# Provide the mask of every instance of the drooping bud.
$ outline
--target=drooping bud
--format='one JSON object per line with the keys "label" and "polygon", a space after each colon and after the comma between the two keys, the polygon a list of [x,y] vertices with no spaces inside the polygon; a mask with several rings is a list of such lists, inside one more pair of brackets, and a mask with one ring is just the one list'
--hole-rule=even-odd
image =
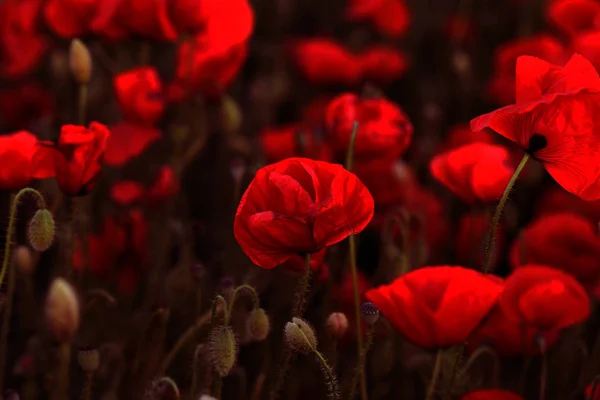
{"label": "drooping bud", "polygon": [[209,353],[211,361],[216,372],[222,377],[227,376],[235,364],[237,359],[238,345],[233,330],[228,326],[221,326],[223,325],[213,328],[209,340]]}
{"label": "drooping bud", "polygon": [[98,369],[100,362],[100,358],[99,351],[94,348],[90,349],[81,349],[78,353],[78,362],[80,367],[84,372],[89,374],[93,373]]}
{"label": "drooping bud", "polygon": [[288,345],[292,350],[303,353],[309,353],[313,352],[317,349],[318,343],[314,330],[308,323],[301,319],[294,317],[291,322],[286,323],[284,330],[284,336]]}
{"label": "drooping bud", "polygon": [[339,339],[343,337],[348,328],[348,320],[345,314],[340,312],[335,312],[330,314],[327,320],[326,325],[327,330],[334,338]]}
{"label": "drooping bud", "polygon": [[254,341],[262,341],[266,339],[269,333],[270,329],[270,323],[269,318],[264,309],[258,308],[251,311],[248,317],[247,322],[247,329],[249,334]]}
{"label": "drooping bud", "polygon": [[49,328],[60,342],[65,343],[70,342],[78,329],[80,318],[80,311],[79,302],[75,293],[71,285],[65,280],[61,278],[57,278],[52,282],[46,299],[45,308],[45,316],[46,322]]}
{"label": "drooping bud", "polygon": [[361,310],[363,317],[364,321],[369,325],[373,325],[378,321],[380,313],[378,308],[371,302],[366,302],[361,305]]}
{"label": "drooping bud", "polygon": [[46,209],[38,209],[30,221],[27,232],[30,245],[37,251],[40,252],[46,251],[52,244],[55,236],[55,226],[54,219],[50,211]]}
{"label": "drooping bud", "polygon": [[79,85],[87,85],[91,79],[92,67],[92,62],[90,52],[84,43],[78,39],[72,39],[69,51],[69,66],[76,81]]}
{"label": "drooping bud", "polygon": [[33,255],[31,250],[26,246],[18,246],[15,250],[13,255],[17,269],[22,273],[28,275],[33,273],[36,267],[36,263]]}

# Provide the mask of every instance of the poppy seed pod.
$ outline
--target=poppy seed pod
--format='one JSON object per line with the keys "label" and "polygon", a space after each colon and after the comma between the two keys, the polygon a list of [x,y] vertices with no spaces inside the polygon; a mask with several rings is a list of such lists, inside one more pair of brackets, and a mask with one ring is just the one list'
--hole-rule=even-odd
{"label": "poppy seed pod", "polygon": [[228,326],[217,326],[211,331],[209,342],[209,355],[215,371],[222,377],[227,376],[235,364],[236,363],[238,346],[233,330]]}
{"label": "poppy seed pod", "polygon": [[36,265],[32,252],[27,246],[18,246],[15,250],[13,255],[16,267],[21,273],[26,274],[30,274],[34,272]]}
{"label": "poppy seed pod", "polygon": [[285,339],[289,347],[293,350],[302,353],[310,353],[316,351],[318,343],[314,330],[308,323],[301,319],[294,317],[291,322],[287,323],[284,328],[284,333]]}
{"label": "poppy seed pod", "polygon": [[367,324],[372,326],[373,325],[378,321],[380,313],[378,308],[371,302],[366,302],[361,305],[361,312],[363,316],[363,318]]}
{"label": "poppy seed pod", "polygon": [[240,128],[242,121],[243,116],[242,115],[238,104],[230,96],[226,95],[222,97],[220,113],[221,119],[221,127],[224,133],[229,134],[237,132]]}
{"label": "poppy seed pod", "polygon": [[330,314],[327,320],[326,325],[327,330],[334,338],[339,339],[344,335],[348,328],[348,320],[345,314],[340,312],[335,312]]}
{"label": "poppy seed pod", "polygon": [[90,52],[84,43],[78,39],[72,39],[69,51],[69,66],[76,81],[79,85],[87,85],[91,79],[92,63]]}
{"label": "poppy seed pod", "polygon": [[100,362],[100,357],[98,349],[83,349],[78,352],[78,362],[80,367],[84,372],[89,374],[94,373],[98,369]]}
{"label": "poppy seed pod", "polygon": [[55,224],[54,219],[50,211],[46,209],[38,209],[30,221],[27,232],[30,245],[38,252],[42,252],[47,250],[51,246],[55,236]]}
{"label": "poppy seed pod", "polygon": [[66,343],[71,340],[78,329],[80,318],[80,311],[79,302],[72,286],[65,280],[61,278],[57,278],[52,282],[46,299],[45,308],[45,317],[48,327],[60,342]]}
{"label": "poppy seed pod", "polygon": [[264,309],[258,308],[251,311],[248,317],[247,322],[247,330],[251,337],[255,341],[262,341],[266,339],[269,333],[270,329],[270,323],[269,318]]}

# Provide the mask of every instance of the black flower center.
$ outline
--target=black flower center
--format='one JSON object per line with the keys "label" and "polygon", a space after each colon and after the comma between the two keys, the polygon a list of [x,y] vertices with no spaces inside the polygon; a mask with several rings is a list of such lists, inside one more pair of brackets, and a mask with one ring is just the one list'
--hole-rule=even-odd
{"label": "black flower center", "polygon": [[527,153],[533,157],[537,151],[544,149],[547,145],[547,141],[546,137],[538,133],[534,133],[531,137],[529,141],[528,147],[526,150]]}

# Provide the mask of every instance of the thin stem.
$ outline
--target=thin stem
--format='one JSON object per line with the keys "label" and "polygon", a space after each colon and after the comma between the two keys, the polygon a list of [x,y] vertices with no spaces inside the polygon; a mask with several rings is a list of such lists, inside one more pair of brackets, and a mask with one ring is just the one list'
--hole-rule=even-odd
{"label": "thin stem", "polygon": [[180,400],[180,398],[181,398],[179,389],[177,385],[171,378],[167,377],[163,377],[159,379],[156,382],[157,386],[162,384],[167,385],[172,389],[174,395],[174,399],[176,400]]}
{"label": "thin stem", "polygon": [[237,298],[242,292],[247,291],[251,295],[253,302],[253,308],[256,309],[259,305],[259,301],[258,296],[254,288],[249,285],[245,284],[237,287],[234,291],[229,302],[225,319],[225,326],[229,325],[230,320],[232,312],[235,302]]}
{"label": "thin stem", "polygon": [[6,274],[11,254],[12,237],[15,226],[18,206],[22,196],[26,194],[30,194],[37,198],[38,209],[46,209],[46,204],[44,198],[38,191],[32,188],[23,188],[16,194],[12,200],[5,244],[4,255],[2,269],[0,272],[0,287],[1,287]]}
{"label": "thin stem", "polygon": [[442,357],[443,355],[443,350],[439,349],[437,352],[435,363],[432,375],[432,378],[427,391],[426,400],[432,400],[434,395],[437,383],[438,378],[440,373]]}
{"label": "thin stem", "polygon": [[[352,380],[349,399],[352,400],[354,399],[356,392],[356,388],[358,381],[359,377],[364,377],[364,373],[366,357],[372,345],[374,336],[374,328],[370,325],[367,332],[367,340],[365,346],[361,350],[359,354],[359,358],[358,365]],[[365,396],[365,399],[367,395],[366,390],[366,382],[361,388],[361,396]]]}
{"label": "thin stem", "polygon": [[295,354],[288,348],[286,348],[286,352],[282,367],[278,371],[276,383],[270,393],[269,398],[272,400],[278,399],[278,394],[282,387],[290,364]]}
{"label": "thin stem", "polygon": [[91,400],[91,392],[93,380],[93,373],[86,373],[85,379],[82,390],[81,399],[84,400]]}
{"label": "thin stem", "polygon": [[461,362],[466,345],[464,341],[457,349],[452,368],[449,382],[446,390],[445,397],[447,398],[451,398],[451,396],[458,369],[458,367]]}
{"label": "thin stem", "polygon": [[475,361],[485,354],[487,354],[492,358],[494,371],[493,375],[494,387],[498,386],[500,377],[500,366],[497,354],[494,351],[491,347],[487,346],[481,346],[474,351],[469,358],[462,369],[460,374],[466,374],[470,369]]}
{"label": "thin stem", "polygon": [[10,326],[16,281],[16,272],[15,267],[11,264],[8,276],[8,284],[7,297],[3,312],[3,317],[0,340],[0,393],[4,393],[4,383],[6,364],[7,341],[10,330]]}
{"label": "thin stem", "polygon": [[62,343],[60,347],[60,354],[59,365],[58,380],[55,391],[55,400],[64,400],[68,399],[69,377],[69,368],[71,351],[71,347],[69,343]]}
{"label": "thin stem", "polygon": [[201,345],[197,345],[194,353],[194,357],[192,365],[192,379],[190,393],[190,400],[195,400],[197,391],[198,379],[198,369],[200,357],[201,349]]}
{"label": "thin stem", "polygon": [[85,126],[86,120],[87,99],[88,95],[88,85],[84,84],[79,85],[78,102],[78,123],[83,126]]}
{"label": "thin stem", "polygon": [[323,356],[319,351],[315,349],[314,352],[317,360],[320,364],[325,376],[329,390],[329,396],[337,400],[340,400],[339,389],[337,379],[333,370],[329,365]]}
{"label": "thin stem", "polygon": [[222,377],[219,375],[218,379],[214,382],[214,391],[213,391],[215,399],[220,400],[221,400],[222,396]]}
{"label": "thin stem", "polygon": [[361,390],[361,399],[366,400],[366,379],[364,367],[360,362],[360,358],[363,350],[362,321],[360,307],[360,296],[358,282],[358,274],[356,262],[356,246],[354,234],[350,234],[349,239],[350,262],[353,286],[356,331],[358,355],[359,355],[359,363],[358,368]]}
{"label": "thin stem", "polygon": [[521,161],[507,185],[498,205],[493,218],[489,237],[486,246],[486,260],[484,264],[483,271],[484,275],[488,273],[491,267],[494,249],[496,233],[501,215],[507,201],[510,193],[517,179],[530,158],[529,154],[526,152]]}
{"label": "thin stem", "polygon": [[351,171],[352,169],[353,163],[354,147],[357,134],[358,126],[358,121],[355,121],[353,125],[353,129],[351,135],[349,145],[346,156],[346,162],[345,166],[346,170]]}
{"label": "thin stem", "polygon": [[540,379],[539,396],[539,400],[546,400],[547,380],[547,357],[544,340],[540,338],[539,345],[541,352],[541,364]]}

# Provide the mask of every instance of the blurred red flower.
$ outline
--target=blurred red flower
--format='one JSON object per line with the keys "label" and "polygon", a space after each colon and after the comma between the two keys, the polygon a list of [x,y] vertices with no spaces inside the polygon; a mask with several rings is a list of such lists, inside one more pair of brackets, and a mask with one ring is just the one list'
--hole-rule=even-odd
{"label": "blurred red flower", "polygon": [[593,287],[600,277],[600,237],[597,232],[597,226],[583,217],[573,213],[565,212],[541,217],[535,221],[521,232],[520,237],[514,241],[510,254],[511,266],[515,268],[529,264],[547,265],[561,270],[575,277],[580,283],[589,288]]}
{"label": "blurred red flower", "polygon": [[599,400],[600,398],[600,387],[596,387],[593,394],[594,394],[594,396],[592,399],[591,395],[592,397],[593,384],[591,384],[587,386],[585,390],[585,395],[587,396],[586,400]]}
{"label": "blurred red flower", "polygon": [[393,47],[381,45],[374,45],[369,47],[364,51],[358,55],[358,59],[361,65],[363,79],[369,80],[379,84],[387,84],[396,80],[403,76],[409,66],[409,62],[406,55],[402,52]]}
{"label": "blurred red flower", "polygon": [[145,189],[143,185],[139,182],[131,180],[121,180],[112,185],[110,192],[110,196],[113,201],[118,204],[122,206],[129,206],[135,203],[139,202],[144,194]]}
{"label": "blurred red flower", "polygon": [[169,2],[166,0],[155,0],[151,1],[143,0],[119,0],[117,16],[120,26],[129,32],[148,38],[166,41],[173,41],[177,39],[178,34],[169,14],[168,6]]}
{"label": "blurred red flower", "polygon": [[585,200],[600,199],[600,126],[596,117],[600,110],[600,78],[592,65],[582,56],[574,55],[565,67],[556,66],[534,57],[524,56],[519,58],[517,65],[517,103],[484,115],[471,121],[472,129],[478,131],[489,128],[518,144],[533,158],[539,160],[554,179],[567,190]]}
{"label": "blurred red flower", "polygon": [[44,174],[39,171],[33,161],[34,155],[37,149],[37,140],[36,136],[26,131],[21,131],[10,134],[0,136],[0,158],[2,161],[0,168],[0,189],[11,191],[20,189],[29,185],[30,181],[35,178],[44,178],[49,177],[53,174]]}
{"label": "blurred red flower", "polygon": [[580,54],[587,58],[594,66],[598,70],[600,67],[600,31],[582,33],[572,38],[571,43],[571,47],[572,51]]}
{"label": "blurred red flower", "polygon": [[[463,265],[470,266],[479,269],[485,263],[485,241],[491,229],[492,215],[484,212],[474,211],[461,215],[456,234],[456,238],[455,253],[458,261]],[[501,220],[499,225],[495,241],[494,253],[492,261],[492,265],[496,265],[499,257],[503,252],[505,243],[504,227]]]}
{"label": "blurred red flower", "polygon": [[[106,276],[108,271],[116,261],[117,257],[126,250],[126,232],[117,222],[113,217],[105,217],[99,233],[92,233],[88,235],[89,267],[92,273],[97,276]],[[76,271],[85,268],[81,241],[78,237],[74,252],[73,267]]]}
{"label": "blurred red flower", "polygon": [[541,194],[538,199],[534,208],[535,213],[533,217],[538,218],[544,215],[565,212],[573,212],[586,218],[591,222],[595,224],[600,220],[600,200],[592,201],[585,201],[578,197],[568,192],[558,185],[554,187],[550,187]]}
{"label": "blurred red flower", "polygon": [[450,151],[469,144],[475,143],[479,143],[495,144],[497,136],[492,132],[487,130],[482,132],[476,132],[472,130],[468,124],[459,124],[461,125],[456,125],[449,129],[447,133],[442,147],[443,151]]}
{"label": "blurred red flower", "polygon": [[304,157],[320,161],[332,161],[332,156],[330,147],[326,142],[315,135],[314,130],[299,124],[284,125],[286,126],[264,128],[259,134],[259,138],[262,150],[268,163],[272,163],[280,161],[287,158],[296,157]]}
{"label": "blurred red flower", "polygon": [[149,146],[154,142],[158,140],[162,137],[162,133],[157,129],[146,126],[124,122],[111,126],[111,134],[107,142],[103,162],[107,165],[113,167],[121,166],[131,159],[139,155]]}
{"label": "blurred red flower", "polygon": [[510,154],[507,149],[501,146],[482,143],[472,143],[451,151],[435,156],[430,163],[430,170],[433,177],[466,203],[485,202],[493,202],[501,197],[515,170],[510,160]]}
{"label": "blurred red flower", "polygon": [[72,196],[85,195],[91,191],[100,173],[102,159],[110,133],[107,127],[97,122],[92,122],[89,127],[73,125],[63,125],[58,141],[56,145],[49,142],[39,142],[34,161],[36,168],[40,168],[40,174],[48,176],[55,172],[58,184],[63,193]]}
{"label": "blurred red flower", "polygon": [[442,348],[462,344],[496,303],[503,287],[500,279],[458,266],[438,266],[434,267],[426,267],[412,271],[398,278],[389,285],[382,285],[366,292],[366,298],[374,303],[391,324],[412,342],[424,348]]}
{"label": "blurred red flower", "polygon": [[383,5],[386,0],[349,0],[347,2],[346,15],[349,19],[354,20],[363,18],[368,17],[376,13]]}
{"label": "blurred red flower", "polygon": [[363,99],[351,93],[346,93],[338,96],[329,105],[326,114],[326,127],[333,146],[344,155],[349,146],[354,125],[357,121],[358,127],[354,149],[354,155],[358,158],[364,157],[371,158],[388,157],[393,158],[403,153],[411,143],[413,131],[413,126],[401,108],[388,100],[381,98],[369,98]]}
{"label": "blurred red flower", "polygon": [[164,108],[164,101],[162,95],[162,84],[156,69],[149,67],[142,67],[118,73],[113,79],[114,88],[118,103],[124,118],[129,122],[138,123],[145,125],[153,125],[161,118]]}
{"label": "blurred red flower", "polygon": [[578,34],[596,30],[600,27],[600,3],[594,0],[557,0],[548,5],[546,12],[548,21],[566,34],[572,37]]}
{"label": "blurred red flower", "polygon": [[48,47],[47,41],[38,28],[38,15],[43,0],[5,0],[0,3],[0,55],[0,77],[8,79],[18,78],[33,72],[38,66]]}
{"label": "blurred red flower", "polygon": [[481,389],[467,394],[461,397],[461,400],[525,400],[519,395],[505,390],[499,389]]}
{"label": "blurred red flower", "polygon": [[47,118],[52,116],[55,111],[55,100],[51,91],[36,82],[30,81],[0,89],[0,119],[10,126],[16,128],[21,128],[32,122],[39,118]]}
{"label": "blurred red flower", "polygon": [[255,264],[267,269],[273,268],[295,257],[318,252],[331,245],[339,242],[352,233],[357,233],[363,230],[373,216],[373,199],[366,188],[355,175],[345,170],[342,166],[303,158],[292,158],[264,167],[259,170],[244,194],[237,209],[234,226],[235,237],[244,251]]}
{"label": "blurred red flower", "polygon": [[404,36],[410,25],[410,14],[404,0],[349,0],[345,15],[349,20],[354,21],[365,20],[372,24],[379,33],[391,38],[398,38]]}
{"label": "blurred red flower", "polygon": [[179,190],[179,183],[176,179],[172,167],[168,166],[163,166],[159,171],[154,181],[151,186],[147,188],[139,182],[131,180],[122,180],[117,182],[111,187],[110,194],[113,201],[122,206],[129,206],[143,202],[152,205],[156,205],[176,195]]}
{"label": "blurred red flower", "polygon": [[365,185],[372,195],[377,209],[386,209],[390,207],[398,206],[402,204],[413,187],[417,185],[417,181],[411,168],[402,160],[390,158],[381,158],[365,161],[359,161],[353,166],[353,171]]}
{"label": "blurred red flower", "polygon": [[90,32],[102,32],[111,22],[115,17],[118,8],[122,2],[121,0],[46,0],[43,11],[46,23],[49,28],[60,37],[69,39],[84,35]]}
{"label": "blurred red flower", "polygon": [[527,55],[534,56],[542,59],[554,64],[561,64],[567,60],[567,51],[558,40],[548,35],[536,35],[506,43],[496,49],[494,59],[494,71],[489,83],[489,91],[492,98],[502,104],[509,104],[515,102],[515,67],[520,56]]}

